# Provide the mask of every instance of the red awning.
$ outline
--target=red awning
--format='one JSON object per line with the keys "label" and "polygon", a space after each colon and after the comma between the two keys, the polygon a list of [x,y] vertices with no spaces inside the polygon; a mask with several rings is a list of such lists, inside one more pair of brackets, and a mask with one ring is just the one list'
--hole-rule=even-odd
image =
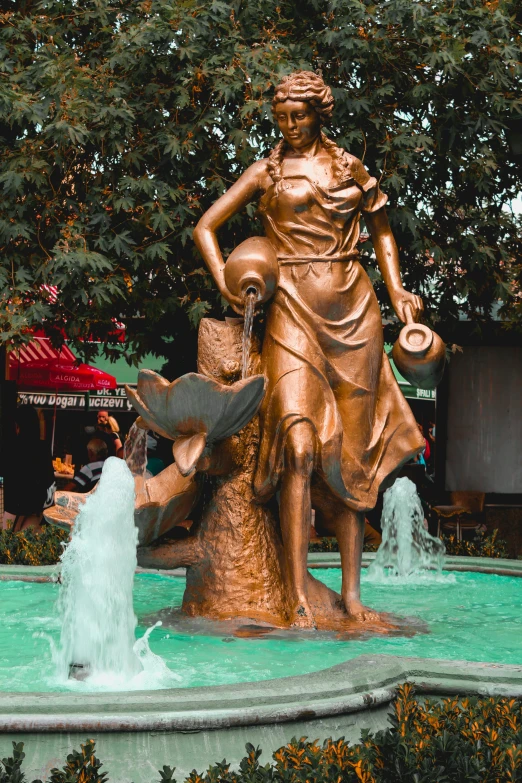
{"label": "red awning", "polygon": [[89,365],[69,363],[57,360],[29,362],[21,366],[17,379],[19,387],[44,388],[51,388],[60,391],[87,391],[103,389],[115,389],[117,385],[116,378],[103,371]]}
{"label": "red awning", "polygon": [[32,341],[28,343],[19,349],[10,351],[9,356],[9,363],[10,375],[12,379],[16,379],[18,368],[28,363],[43,360],[57,360],[64,361],[68,363],[75,363],[77,360],[74,354],[64,342],[60,350],[54,348],[51,344],[48,338],[40,337],[34,337]]}
{"label": "red awning", "polygon": [[36,337],[30,343],[15,351],[10,352],[9,359],[9,370],[10,378],[17,381],[19,387],[26,387],[42,389],[46,388],[62,391],[86,391],[116,388],[117,382],[115,377],[103,371],[89,365],[81,363],[67,346],[63,345],[61,350],[54,349],[47,338]]}

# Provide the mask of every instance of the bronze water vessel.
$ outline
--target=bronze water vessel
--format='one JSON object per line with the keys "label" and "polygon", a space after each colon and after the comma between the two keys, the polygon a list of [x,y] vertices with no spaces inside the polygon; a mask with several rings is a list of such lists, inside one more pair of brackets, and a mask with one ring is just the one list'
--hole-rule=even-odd
{"label": "bronze water vessel", "polygon": [[244,299],[247,293],[252,290],[256,292],[258,303],[267,302],[273,295],[278,285],[279,275],[277,256],[273,246],[267,238],[255,236],[246,240],[236,247],[227,259],[224,271],[225,281],[228,289],[234,296]]}
{"label": "bronze water vessel", "polygon": [[392,358],[401,375],[413,386],[423,389],[435,389],[442,378],[446,361],[446,345],[439,336],[427,326],[414,321],[410,308],[406,306],[405,311],[407,321],[392,349]]}

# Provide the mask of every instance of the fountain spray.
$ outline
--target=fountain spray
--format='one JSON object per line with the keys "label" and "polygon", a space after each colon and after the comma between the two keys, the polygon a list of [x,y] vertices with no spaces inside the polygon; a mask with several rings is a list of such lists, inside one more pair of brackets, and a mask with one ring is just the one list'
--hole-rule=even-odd
{"label": "fountain spray", "polygon": [[134,651],[136,619],[133,609],[132,592],[135,568],[137,564],[136,551],[138,532],[134,524],[134,479],[126,463],[120,459],[111,456],[105,462],[100,480],[95,491],[88,497],[77,516],[71,540],[61,557],[61,588],[58,605],[62,626],[58,654],[61,676],[86,676],[116,674],[127,680],[140,672],[142,667]]}
{"label": "fountain spray", "polygon": [[389,569],[389,575],[406,578],[422,571],[433,570],[440,574],[442,568],[445,549],[443,542],[429,534],[424,525],[424,511],[414,483],[407,476],[396,480],[384,495],[382,519],[382,541],[375,558],[367,572],[370,579],[380,579],[386,576],[385,568]]}

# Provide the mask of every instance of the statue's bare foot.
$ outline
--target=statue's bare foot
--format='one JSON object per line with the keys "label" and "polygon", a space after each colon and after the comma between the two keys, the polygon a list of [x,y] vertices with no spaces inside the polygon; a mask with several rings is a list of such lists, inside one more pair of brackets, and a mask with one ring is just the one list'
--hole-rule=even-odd
{"label": "statue's bare foot", "polygon": [[315,628],[317,627],[310,607],[307,601],[300,600],[291,618],[291,628]]}
{"label": "statue's bare foot", "polygon": [[363,605],[359,599],[351,598],[344,598],[343,600],[347,614],[355,620],[362,622],[367,622],[378,621],[382,619],[382,614],[364,605]]}

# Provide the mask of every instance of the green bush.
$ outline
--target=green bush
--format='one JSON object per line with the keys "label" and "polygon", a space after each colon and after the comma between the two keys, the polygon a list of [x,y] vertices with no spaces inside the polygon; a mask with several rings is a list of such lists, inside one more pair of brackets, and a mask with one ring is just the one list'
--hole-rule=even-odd
{"label": "green bush", "polygon": [[318,541],[310,542],[308,550],[310,552],[339,552],[339,547],[337,539],[334,537],[323,537]]}
{"label": "green bush", "polygon": [[473,540],[464,540],[458,541],[455,535],[449,536],[440,536],[446,547],[446,555],[453,555],[477,557],[500,558],[508,558],[509,555],[507,542],[502,539],[498,538],[498,529],[495,529],[491,535],[486,536],[484,532],[480,532],[475,536]]}
{"label": "green bush", "polygon": [[[53,768],[46,783],[103,783],[108,782],[107,773],[99,773],[102,763],[94,756],[95,744],[93,740],[88,740],[81,748],[80,752],[74,750],[67,757],[66,763],[61,770]],[[25,773],[21,771],[22,762],[25,757],[23,742],[17,743],[13,742],[13,757],[3,759],[0,763],[0,783],[25,783],[26,779]],[[32,783],[44,783],[40,780],[33,780]]]}
{"label": "green bush", "polygon": [[[477,533],[473,540],[464,540],[458,541],[455,535],[440,537],[446,547],[446,555],[454,555],[476,557],[503,558],[508,558],[509,554],[507,542],[505,540],[498,538],[498,529],[495,529],[492,534],[488,536],[483,532]],[[329,537],[325,537],[318,541],[314,541],[309,544],[309,552],[339,552],[339,546],[336,538]],[[371,552],[376,551],[376,547],[365,543],[364,548],[364,552]]]}
{"label": "green bush", "polygon": [[0,530],[0,564],[17,565],[51,565],[57,563],[63,550],[62,544],[68,540],[68,532],[53,525],[44,525],[41,530],[36,532],[29,528],[20,532],[13,533],[10,529],[6,530]]}
{"label": "green bush", "polygon": [[[303,737],[292,740],[273,754],[274,763],[260,764],[261,750],[249,744],[237,770],[231,770],[226,760],[217,763],[202,774],[193,769],[185,783],[459,783],[475,781],[479,783],[508,783],[522,780],[522,701],[509,698],[448,698],[436,703],[415,699],[412,684],[399,686],[388,728],[375,734],[363,730],[360,743],[351,745],[342,737],[337,740],[327,739],[321,744]],[[95,744],[90,739],[81,749],[70,754],[62,770],[53,769],[47,783],[110,783],[107,774],[99,772],[103,764],[94,756]],[[24,756],[22,743],[13,743],[13,757],[0,761],[0,783],[23,783],[26,779],[21,767]],[[174,768],[164,766],[159,772],[159,783],[175,783]]]}
{"label": "green bush", "polygon": [[[324,537],[318,541],[310,542],[308,552],[339,552],[339,545],[337,539],[334,537]],[[378,547],[372,544],[364,542],[363,551],[368,552],[377,552]]]}

